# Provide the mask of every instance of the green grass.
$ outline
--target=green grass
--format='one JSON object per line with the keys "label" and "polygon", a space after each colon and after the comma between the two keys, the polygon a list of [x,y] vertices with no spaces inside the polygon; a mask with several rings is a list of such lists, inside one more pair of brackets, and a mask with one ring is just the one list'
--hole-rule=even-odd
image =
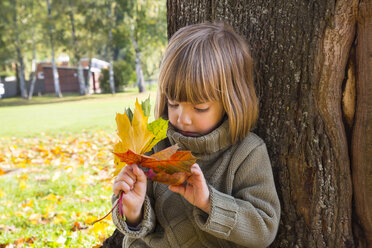
{"label": "green grass", "polygon": [[86,132],[69,136],[59,135],[54,137],[46,136],[31,138],[8,138],[0,137],[0,246],[9,244],[18,245],[17,247],[91,247],[102,242],[106,238],[111,235],[115,228],[111,220],[107,219],[92,226],[91,222],[107,213],[111,209],[112,181],[114,168],[111,150],[116,139],[114,134],[100,131],[98,132]]}
{"label": "green grass", "polygon": [[65,95],[62,99],[51,96],[35,97],[30,101],[17,98],[0,100],[0,247],[68,247],[92,247],[102,243],[104,239],[110,236],[115,229],[111,219],[106,219],[92,226],[88,224],[93,220],[103,216],[111,209],[112,181],[115,168],[111,151],[117,139],[115,132],[116,127],[115,120],[116,111],[122,113],[126,107],[134,107],[135,99],[144,100],[150,95],[151,99],[151,105],[154,106],[156,91],[139,94],[134,92],[85,96],[71,95]]}
{"label": "green grass", "polygon": [[124,109],[129,106],[133,108],[136,97],[141,101],[150,95],[152,107],[154,105],[156,94],[154,91],[140,94],[134,92],[126,93],[94,95],[90,96],[77,96],[71,95],[60,98],[52,96],[35,97],[30,101],[18,98],[8,99],[4,99],[0,101],[0,120],[1,124],[0,133],[0,137],[32,137],[45,133],[52,136],[57,134],[66,133],[76,134],[85,130],[106,130],[113,133],[115,129],[115,114],[118,112],[123,113]]}

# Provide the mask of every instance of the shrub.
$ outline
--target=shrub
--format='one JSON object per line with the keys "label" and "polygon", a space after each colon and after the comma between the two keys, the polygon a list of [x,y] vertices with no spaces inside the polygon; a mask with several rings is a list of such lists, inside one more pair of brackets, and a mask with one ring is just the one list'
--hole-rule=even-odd
{"label": "shrub", "polygon": [[[131,64],[124,60],[119,60],[121,61],[115,61],[114,64],[114,79],[115,89],[117,92],[122,91],[124,91],[124,87],[134,84],[136,81],[136,74],[135,70],[134,65]],[[102,69],[101,74],[102,72],[102,75],[100,79],[100,85],[103,92],[111,92],[110,86],[109,83],[109,69]]]}

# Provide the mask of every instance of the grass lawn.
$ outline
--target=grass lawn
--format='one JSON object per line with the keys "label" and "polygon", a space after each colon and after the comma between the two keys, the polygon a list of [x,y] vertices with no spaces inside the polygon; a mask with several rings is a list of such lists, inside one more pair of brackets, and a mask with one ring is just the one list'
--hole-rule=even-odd
{"label": "grass lawn", "polygon": [[123,113],[125,107],[129,106],[133,108],[135,99],[145,99],[150,94],[153,107],[155,100],[155,91],[141,94],[133,93],[120,93],[115,95],[69,96],[59,99],[53,96],[47,97],[36,97],[31,101],[19,99],[4,99],[0,101],[0,247],[99,247],[106,238],[111,235],[115,228],[110,217],[92,226],[91,222],[108,213],[111,208],[112,183],[114,167],[112,149],[117,140],[115,132],[116,126],[114,118],[116,112]]}
{"label": "grass lawn", "polygon": [[62,133],[68,133],[75,134],[87,130],[91,131],[98,130],[104,130],[111,132],[115,132],[115,116],[116,112],[123,113],[126,107],[134,108],[134,102],[137,97],[140,101],[146,99],[149,95],[153,106],[157,94],[153,91],[140,94],[134,92],[126,93],[94,95],[90,96],[68,96],[61,98],[57,98],[53,96],[43,97],[34,97],[31,101],[25,100],[19,98],[5,99],[0,100],[0,137],[33,137],[44,133],[53,136]]}

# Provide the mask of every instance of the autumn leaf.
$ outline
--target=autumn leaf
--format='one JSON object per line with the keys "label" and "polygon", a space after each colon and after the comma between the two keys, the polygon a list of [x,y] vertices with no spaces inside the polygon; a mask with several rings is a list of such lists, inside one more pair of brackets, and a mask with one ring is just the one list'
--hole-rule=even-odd
{"label": "autumn leaf", "polygon": [[171,174],[169,174],[163,171],[162,171],[158,173],[153,177],[152,176],[152,180],[155,181],[165,184],[174,185],[179,185],[186,181],[191,174],[192,173],[182,172],[178,172]]}
{"label": "autumn leaf", "polygon": [[149,168],[151,170],[147,175],[151,180],[171,185],[176,185],[181,184],[191,175],[190,166],[196,162],[196,157],[193,156],[190,151],[177,151],[178,147],[176,144],[161,151],[150,156],[147,156],[142,154],[138,154],[130,150],[124,153],[114,153],[121,161],[130,164],[137,164],[143,167]]}
{"label": "autumn leaf", "polygon": [[[117,129],[117,133],[120,139],[120,140],[114,147],[114,153],[123,153],[130,150],[138,154],[143,154],[151,150],[154,145],[166,137],[166,131],[168,122],[160,118],[157,120],[148,124],[149,112],[150,107],[149,102],[149,98],[140,105],[136,99],[134,113],[129,109],[126,110],[124,114],[117,113],[116,117]],[[117,168],[114,174],[115,176],[126,164],[115,157],[114,161]]]}

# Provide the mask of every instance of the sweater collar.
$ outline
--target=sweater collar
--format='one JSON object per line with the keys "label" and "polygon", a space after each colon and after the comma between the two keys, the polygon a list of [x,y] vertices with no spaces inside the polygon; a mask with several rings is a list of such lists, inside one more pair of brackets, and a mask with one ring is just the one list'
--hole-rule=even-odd
{"label": "sweater collar", "polygon": [[176,143],[180,146],[180,150],[188,150],[195,154],[210,154],[218,151],[230,145],[231,145],[229,131],[229,126],[227,118],[221,125],[211,132],[205,135],[198,137],[191,137],[185,136],[178,132],[176,130],[170,123],[168,127],[167,134],[169,140],[172,145],[176,144]]}

